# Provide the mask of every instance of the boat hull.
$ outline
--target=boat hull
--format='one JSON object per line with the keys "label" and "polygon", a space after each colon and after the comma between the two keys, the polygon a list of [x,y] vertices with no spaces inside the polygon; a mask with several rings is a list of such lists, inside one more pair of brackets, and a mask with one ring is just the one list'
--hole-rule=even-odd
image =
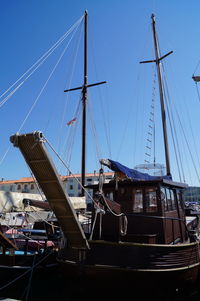
{"label": "boat hull", "polygon": [[28,298],[38,292],[38,288],[42,285],[44,288],[44,283],[48,276],[53,274],[57,270],[58,264],[56,260],[57,252],[43,254],[17,255],[13,256],[0,254],[0,293],[1,297],[18,299],[20,300],[24,300],[24,298]]}
{"label": "boat hull", "polygon": [[72,252],[69,256],[64,258],[63,254],[58,259],[63,272],[77,280],[78,278],[85,288],[88,284],[98,289],[103,287],[108,293],[119,287],[125,291],[132,289],[136,292],[145,294],[156,293],[171,292],[191,287],[197,282],[199,273],[199,244],[197,243],[174,245],[166,245],[126,243],[117,243],[101,241],[90,243],[91,250],[87,252],[84,261],[73,260]]}

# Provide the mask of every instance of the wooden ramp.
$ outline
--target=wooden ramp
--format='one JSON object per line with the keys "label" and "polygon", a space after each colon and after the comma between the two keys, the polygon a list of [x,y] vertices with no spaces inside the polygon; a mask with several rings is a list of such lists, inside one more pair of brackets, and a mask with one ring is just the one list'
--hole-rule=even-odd
{"label": "wooden ramp", "polygon": [[1,246],[5,249],[14,249],[18,250],[18,248],[13,241],[12,241],[7,237],[6,236],[1,230],[0,232],[0,246]]}
{"label": "wooden ramp", "polygon": [[57,171],[51,159],[45,146],[45,141],[42,132],[32,132],[34,133],[20,135],[18,134],[10,137],[10,140],[15,146],[19,148],[36,179],[44,193],[49,203],[51,208],[55,214],[58,220],[64,234],[67,240],[72,248],[84,249],[88,249],[88,243],[82,228],[77,218],[76,213],[64,188],[63,184]]}

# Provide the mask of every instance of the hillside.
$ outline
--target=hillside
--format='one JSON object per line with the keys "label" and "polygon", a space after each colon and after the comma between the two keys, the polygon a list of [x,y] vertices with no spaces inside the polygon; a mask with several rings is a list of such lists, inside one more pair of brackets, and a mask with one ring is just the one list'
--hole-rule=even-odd
{"label": "hillside", "polygon": [[191,186],[187,188],[184,193],[184,201],[199,201],[200,203],[200,187],[197,187]]}

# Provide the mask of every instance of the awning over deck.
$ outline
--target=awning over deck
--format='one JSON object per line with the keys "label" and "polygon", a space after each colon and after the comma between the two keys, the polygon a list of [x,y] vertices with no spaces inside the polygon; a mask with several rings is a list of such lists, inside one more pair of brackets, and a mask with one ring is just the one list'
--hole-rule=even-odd
{"label": "awning over deck", "polygon": [[118,162],[110,159],[102,159],[100,162],[104,165],[108,166],[110,169],[116,172],[120,172],[124,174],[127,177],[135,181],[148,181],[165,179],[168,180],[172,180],[172,177],[170,176],[152,176],[146,173],[142,173],[134,169],[128,168],[130,167],[125,166]]}

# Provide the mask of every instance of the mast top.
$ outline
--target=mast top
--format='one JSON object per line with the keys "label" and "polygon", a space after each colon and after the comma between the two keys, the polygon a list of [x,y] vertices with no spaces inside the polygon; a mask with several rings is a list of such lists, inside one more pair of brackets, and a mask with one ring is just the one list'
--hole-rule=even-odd
{"label": "mast top", "polygon": [[171,176],[170,165],[169,151],[168,142],[167,132],[166,121],[165,106],[164,101],[164,97],[163,86],[161,70],[160,65],[161,60],[163,59],[172,53],[174,52],[172,51],[160,57],[159,52],[158,42],[157,37],[155,25],[155,17],[153,13],[151,17],[152,19],[152,26],[154,43],[155,53],[155,59],[153,60],[143,61],[139,63],[156,63],[157,69],[158,78],[160,94],[161,113],[162,119],[163,133],[164,139],[165,157],[167,173],[168,176]]}

